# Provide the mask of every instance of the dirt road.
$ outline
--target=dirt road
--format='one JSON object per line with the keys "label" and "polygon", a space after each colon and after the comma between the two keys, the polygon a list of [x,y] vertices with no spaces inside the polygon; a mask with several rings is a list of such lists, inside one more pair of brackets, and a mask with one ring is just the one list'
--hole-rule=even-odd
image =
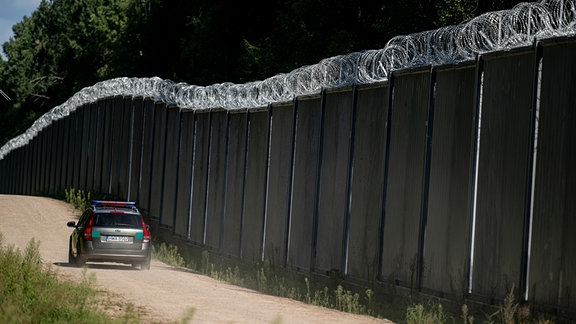
{"label": "dirt road", "polygon": [[[125,265],[88,263],[88,274],[94,274],[96,278],[96,287],[108,290],[121,299],[137,306],[142,314],[143,322],[169,323],[177,321],[192,306],[195,310],[191,323],[391,323],[366,316],[360,316],[317,307],[288,299],[269,296],[261,293],[220,282],[204,276],[172,268],[154,259],[150,271],[140,271]],[[3,235],[5,244],[12,244],[21,249],[25,248],[29,241],[33,238],[40,242],[40,252],[45,263],[51,264],[61,277],[79,280],[82,276],[82,269],[68,266],[67,260],[68,246],[68,239],[71,229],[65,226],[68,220],[76,220],[78,213],[66,203],[51,198],[23,196],[0,195],[0,231]]]}

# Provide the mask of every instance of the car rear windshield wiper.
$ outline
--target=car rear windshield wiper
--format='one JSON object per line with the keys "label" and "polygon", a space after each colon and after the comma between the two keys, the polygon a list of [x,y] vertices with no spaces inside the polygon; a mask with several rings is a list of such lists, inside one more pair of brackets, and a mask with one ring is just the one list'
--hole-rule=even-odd
{"label": "car rear windshield wiper", "polygon": [[134,226],[133,224],[129,224],[119,223],[120,224],[116,224],[116,226],[127,227],[134,227]]}

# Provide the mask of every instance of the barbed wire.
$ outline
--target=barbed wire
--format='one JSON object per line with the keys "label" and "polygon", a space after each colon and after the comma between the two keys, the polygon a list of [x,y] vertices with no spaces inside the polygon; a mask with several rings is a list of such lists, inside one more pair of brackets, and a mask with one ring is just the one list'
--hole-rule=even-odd
{"label": "barbed wire", "polygon": [[297,96],[316,94],[326,89],[381,82],[385,82],[393,71],[432,65],[436,66],[460,63],[473,60],[480,54],[533,45],[537,40],[556,37],[576,35],[576,0],[543,0],[539,2],[521,3],[509,10],[489,12],[459,24],[413,34],[394,37],[381,49],[358,52],[327,58],[314,65],[297,68],[289,73],[276,75],[264,80],[240,84],[226,83],[198,86],[156,78],[120,78],[104,81],[83,89],[61,105],[56,107],[41,117],[23,134],[11,140],[0,149],[0,160],[13,149],[26,145],[39,132],[54,121],[69,115],[74,110],[88,103],[114,96],[128,96],[149,98],[178,106],[182,109],[192,110],[222,108],[229,110],[258,108],[273,103],[292,101]]}

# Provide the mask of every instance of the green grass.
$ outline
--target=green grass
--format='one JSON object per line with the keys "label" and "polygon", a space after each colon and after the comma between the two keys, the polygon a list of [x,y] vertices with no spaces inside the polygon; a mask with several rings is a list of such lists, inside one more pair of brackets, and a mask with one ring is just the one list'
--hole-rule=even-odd
{"label": "green grass", "polygon": [[[253,289],[271,295],[288,298],[323,307],[336,309],[341,311],[358,314],[376,316],[375,307],[375,294],[373,290],[369,289],[354,291],[347,289],[342,284],[334,284],[324,285],[314,282],[305,276],[277,269],[267,263],[258,263],[254,265],[247,265],[238,263],[230,265],[231,260],[223,260],[219,257],[211,254],[207,251],[202,251],[200,263],[185,264],[190,268],[215,279],[235,285]],[[177,252],[179,250],[173,247],[163,249],[167,251]],[[184,259],[184,258],[171,256],[167,259]],[[214,262],[211,257],[219,259]]]}
{"label": "green grass", "polygon": [[[451,303],[450,310],[444,308],[442,304],[432,299],[424,304],[413,301],[410,296],[403,298],[399,297],[389,301],[384,296],[376,296],[376,292],[371,289],[356,287],[349,289],[345,288],[338,273],[332,274],[322,282],[318,278],[310,279],[304,274],[276,268],[267,263],[251,265],[236,262],[232,259],[219,256],[204,250],[197,256],[189,254],[182,258],[181,253],[190,251],[178,249],[175,244],[166,246],[163,242],[158,251],[162,251],[157,257],[164,260],[171,260],[180,266],[185,266],[215,279],[276,296],[288,298],[323,307],[336,309],[341,311],[389,319],[409,324],[414,323],[456,323],[471,324],[475,323],[494,324],[550,324],[554,322],[550,319],[534,316],[528,306],[522,305],[516,300],[513,288],[501,305],[487,308],[495,311],[485,314],[481,308],[476,307],[474,315],[464,301],[459,308],[457,303]],[[199,263],[193,261],[199,259]]]}
{"label": "green grass", "polygon": [[181,267],[185,266],[184,260],[180,254],[176,245],[168,245],[164,242],[158,243],[157,241],[153,241],[152,248],[152,257],[174,267]]}
{"label": "green grass", "polygon": [[32,239],[23,252],[11,246],[5,246],[0,232],[0,323],[64,323],[68,322],[81,323],[131,323],[139,321],[135,313],[122,312],[118,318],[112,318],[104,314],[101,309],[106,303],[102,301],[102,294],[92,287],[95,278],[84,275],[82,282],[76,283],[58,280],[56,274],[53,270],[42,263],[38,248],[40,243]]}
{"label": "green grass", "polygon": [[471,324],[475,323],[492,324],[552,324],[553,320],[542,317],[543,316],[536,317],[532,315],[528,306],[520,304],[516,299],[514,293],[514,288],[512,288],[503,302],[494,312],[487,314],[480,314],[476,317],[471,315],[467,305],[463,304],[461,308],[459,316],[446,311],[440,303],[436,302],[430,302],[426,306],[420,303],[411,306],[407,308],[404,321],[408,324],[432,324],[455,323]]}
{"label": "green grass", "polygon": [[89,207],[90,205],[91,193],[81,190],[79,190],[72,188],[68,189],[65,189],[65,201],[71,204],[74,208],[78,210],[83,211]]}

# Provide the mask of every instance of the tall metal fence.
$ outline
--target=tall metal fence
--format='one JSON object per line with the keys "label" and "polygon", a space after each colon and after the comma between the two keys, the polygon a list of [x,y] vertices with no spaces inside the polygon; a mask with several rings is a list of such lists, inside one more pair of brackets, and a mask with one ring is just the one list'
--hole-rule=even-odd
{"label": "tall metal fence", "polygon": [[10,151],[0,162],[0,192],[12,194],[54,193],[67,187],[112,194],[138,203],[159,230],[211,251],[248,262],[267,261],[279,267],[320,274],[336,271],[356,284],[402,287],[457,300],[464,297],[486,303],[502,300],[513,287],[535,307],[574,315],[576,308],[576,220],[576,95],[576,38],[554,38],[518,49],[477,56],[477,60],[451,65],[394,71],[385,83],[337,88],[256,109],[186,109],[140,97],[110,97],[86,104],[43,129],[27,144]]}

